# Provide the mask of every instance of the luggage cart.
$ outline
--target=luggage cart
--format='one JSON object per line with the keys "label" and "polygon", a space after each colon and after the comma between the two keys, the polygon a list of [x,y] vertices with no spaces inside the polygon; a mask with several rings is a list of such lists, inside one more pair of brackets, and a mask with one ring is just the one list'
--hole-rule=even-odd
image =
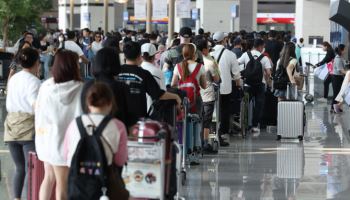
{"label": "luggage cart", "polygon": [[212,130],[210,131],[209,138],[209,142],[214,152],[218,152],[219,146],[219,136],[220,118],[220,89],[219,85],[215,85],[214,87],[215,93],[215,105],[213,115],[212,126]]}
{"label": "luggage cart", "polygon": [[249,104],[250,106],[249,94],[247,91],[247,89],[244,85],[243,88],[243,97],[241,103],[240,121],[241,128],[241,132],[242,138],[244,138],[248,135],[247,134],[249,127]]}
{"label": "luggage cart", "polygon": [[181,177],[181,181],[182,185],[185,185],[187,177],[186,166],[186,156],[187,152],[186,145],[186,134],[188,123],[187,124],[188,108],[188,103],[189,105],[188,99],[186,96],[183,100],[183,104],[184,116],[182,120],[182,135],[179,139],[183,140],[178,142],[181,144],[182,152],[181,173],[180,171]]}
{"label": "luggage cart", "polygon": [[314,68],[316,67],[312,64],[308,62],[304,63],[306,64],[306,68],[304,74],[303,74],[305,82],[306,92],[304,99],[309,103],[313,102],[314,101],[314,97],[310,92],[310,79],[309,81],[310,73],[310,67]]}
{"label": "luggage cart", "polygon": [[128,150],[129,156],[128,165],[124,167],[123,174],[122,176],[124,180],[126,187],[130,192],[130,195],[135,198],[139,198],[156,199],[164,200],[165,198],[165,145],[164,141],[157,142],[144,144],[145,143],[134,142],[128,141]]}

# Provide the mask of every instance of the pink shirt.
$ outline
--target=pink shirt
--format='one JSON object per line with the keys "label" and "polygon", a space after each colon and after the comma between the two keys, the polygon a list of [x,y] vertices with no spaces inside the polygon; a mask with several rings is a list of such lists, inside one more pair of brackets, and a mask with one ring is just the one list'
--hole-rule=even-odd
{"label": "pink shirt", "polygon": [[[128,156],[127,145],[127,132],[124,124],[119,120],[114,118],[109,122],[105,128],[102,133],[102,137],[104,138],[103,143],[104,148],[108,164],[112,164],[112,162],[118,166],[123,166],[127,161]],[[68,166],[70,166],[78,144],[81,138],[80,135],[76,120],[73,120],[70,124],[66,132],[64,143],[64,151]],[[91,120],[85,115],[82,116],[82,120],[88,134],[91,135],[93,131],[88,126],[93,124],[97,126],[100,124],[104,117],[103,115],[95,114],[89,114]]]}

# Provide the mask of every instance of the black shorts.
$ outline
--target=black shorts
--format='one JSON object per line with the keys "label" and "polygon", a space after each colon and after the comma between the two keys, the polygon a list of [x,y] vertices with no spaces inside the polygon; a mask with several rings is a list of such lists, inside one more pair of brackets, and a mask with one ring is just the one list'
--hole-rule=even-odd
{"label": "black shorts", "polygon": [[214,112],[214,108],[215,102],[205,102],[204,104],[203,102],[202,110],[203,124],[203,128],[209,128],[211,127],[213,112]]}

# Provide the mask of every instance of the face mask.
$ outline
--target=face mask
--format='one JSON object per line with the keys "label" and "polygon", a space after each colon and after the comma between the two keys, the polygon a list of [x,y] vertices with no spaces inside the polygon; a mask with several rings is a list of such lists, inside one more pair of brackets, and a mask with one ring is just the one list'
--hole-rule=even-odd
{"label": "face mask", "polygon": [[59,37],[59,42],[63,42],[64,40],[64,38],[63,37]]}

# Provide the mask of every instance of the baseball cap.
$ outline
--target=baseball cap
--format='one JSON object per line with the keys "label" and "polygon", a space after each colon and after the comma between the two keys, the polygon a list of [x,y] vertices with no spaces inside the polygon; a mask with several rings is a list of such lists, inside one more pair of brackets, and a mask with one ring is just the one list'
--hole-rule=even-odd
{"label": "baseball cap", "polygon": [[213,36],[213,40],[216,42],[221,42],[226,37],[224,33],[222,32],[215,32]]}
{"label": "baseball cap", "polygon": [[149,43],[146,43],[142,45],[141,48],[141,52],[143,56],[144,53],[148,53],[150,57],[151,56],[154,56],[157,52],[156,48],[153,44]]}
{"label": "baseball cap", "polygon": [[181,37],[188,38],[192,37],[192,29],[188,27],[183,27],[180,29],[180,33],[179,33]]}

